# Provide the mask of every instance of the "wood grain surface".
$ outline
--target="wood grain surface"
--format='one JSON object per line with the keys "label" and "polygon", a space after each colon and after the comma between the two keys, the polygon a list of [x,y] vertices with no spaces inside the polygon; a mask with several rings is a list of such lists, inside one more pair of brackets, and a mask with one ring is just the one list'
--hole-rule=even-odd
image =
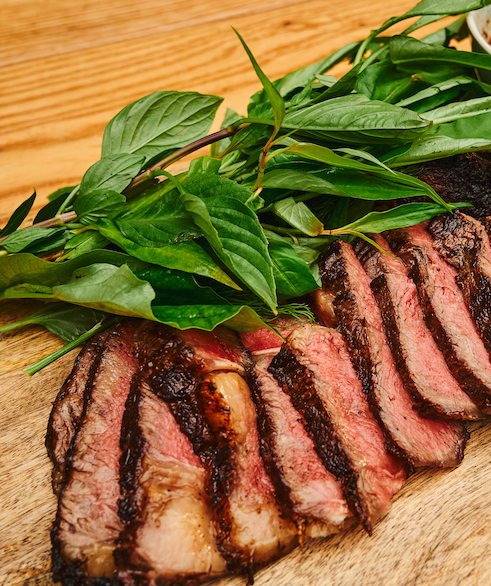
{"label": "wood grain surface", "polygon": [[[103,126],[124,104],[156,89],[196,90],[225,96],[225,105],[243,112],[249,96],[259,85],[230,27],[238,28],[271,78],[322,57],[344,43],[360,38],[390,15],[405,11],[414,1],[389,2],[377,0],[368,3],[344,0],[137,0],[0,0],[0,226],[17,204],[37,189],[37,210],[49,192],[64,185],[77,183],[87,167],[98,159]],[[323,542],[311,544],[257,573],[257,586],[449,585],[491,585],[491,428],[477,425],[473,430],[463,465],[452,471],[419,471],[404,487],[386,518],[379,524],[371,538],[358,529]],[[56,505],[50,486],[50,467],[44,447],[44,435],[52,400],[73,362],[74,352],[31,379],[22,370],[60,345],[58,339],[34,328],[18,334],[0,337],[0,584],[51,585],[49,531]],[[8,303],[1,305],[0,324],[32,311],[32,303]],[[219,586],[244,584],[242,578],[218,581]]]}

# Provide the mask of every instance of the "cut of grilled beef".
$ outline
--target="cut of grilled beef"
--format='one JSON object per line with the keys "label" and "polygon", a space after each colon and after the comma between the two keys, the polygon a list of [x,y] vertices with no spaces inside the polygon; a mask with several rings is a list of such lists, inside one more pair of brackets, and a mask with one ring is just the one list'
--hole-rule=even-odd
{"label": "cut of grilled beef", "polygon": [[400,256],[407,268],[408,274],[417,286],[419,300],[429,329],[444,355],[451,372],[465,392],[473,399],[484,413],[491,414],[491,365],[489,357],[468,309],[462,293],[456,283],[457,272],[438,255],[424,223],[407,229],[388,232],[386,236],[393,251]]}
{"label": "cut of grilled beef", "polygon": [[433,245],[441,256],[457,270],[456,280],[463,294],[475,323],[488,352],[491,352],[491,247],[488,235],[483,225],[478,220],[459,212],[452,214],[447,214],[437,217],[429,223],[428,229],[433,238]]}
{"label": "cut of grilled beef", "polygon": [[83,407],[84,399],[84,392],[94,364],[103,344],[105,332],[89,341],[79,353],[72,370],[62,386],[55,400],[50,415],[45,442],[48,453],[53,465],[52,476],[53,492],[58,493],[62,480],[65,463],[65,457],[79,422]]}
{"label": "cut of grilled beef", "polygon": [[124,522],[124,526],[115,555],[119,569],[118,582],[124,584],[148,584],[179,583],[194,579],[214,577],[225,571],[225,562],[218,552],[205,488],[206,474],[200,459],[195,455],[191,443],[181,431],[167,404],[153,392],[147,381],[152,375],[154,366],[150,365],[140,376],[134,378],[123,421],[122,437],[123,455],[121,463],[121,487],[120,514]]}
{"label": "cut of grilled beef", "polygon": [[[278,509],[271,481],[267,475],[260,457],[255,413],[248,386],[238,372],[243,371],[249,360],[235,333],[219,329],[213,333],[190,331],[182,333],[167,328],[159,345],[160,349],[152,359],[152,369],[148,379],[149,386],[155,394],[164,400],[201,461],[206,471],[206,493],[210,501],[218,548],[225,559],[228,571],[252,573],[257,564],[266,562],[294,544],[296,532],[292,524],[283,520]],[[224,364],[221,358],[217,363],[216,356],[223,352],[233,364]]]}
{"label": "cut of grilled beef", "polygon": [[289,394],[293,405],[302,415],[307,429],[326,468],[337,477],[341,483],[346,500],[351,508],[361,519],[366,529],[370,532],[375,521],[385,513],[392,498],[404,482],[405,476],[404,468],[397,457],[387,452],[383,434],[369,407],[360,382],[353,368],[346,345],[340,332],[321,326],[309,324],[295,329],[272,361],[269,369],[284,391]]}
{"label": "cut of grilled beef", "polygon": [[419,174],[419,178],[428,183],[447,201],[453,202],[466,201],[474,205],[465,212],[475,217],[481,218],[491,214],[491,161],[488,154],[480,153],[467,153],[443,159],[425,162]]}
{"label": "cut of grilled beef", "polygon": [[468,433],[462,423],[425,418],[416,410],[414,402],[399,373],[386,338],[381,315],[370,286],[370,278],[363,269],[350,244],[339,240],[330,246],[320,261],[320,271],[324,288],[334,296],[333,307],[339,323],[339,328],[349,348],[352,361],[374,414],[385,432],[389,449],[401,456],[413,466],[454,466],[461,461]]}
{"label": "cut of grilled beef", "polygon": [[119,488],[120,430],[125,404],[129,391],[132,377],[136,370],[137,364],[133,354],[134,323],[127,322],[112,329],[109,333],[87,385],[79,427],[67,453],[62,486],[60,491],[57,514],[52,532],[54,578],[68,585],[91,584],[105,578],[110,579],[114,574],[113,549],[121,528],[117,507]]}
{"label": "cut of grilled beef", "polygon": [[[301,532],[309,537],[327,536],[335,532],[345,525],[350,515],[340,484],[334,476],[325,467],[315,449],[314,443],[306,431],[302,415],[293,407],[289,395],[283,391],[268,370],[272,359],[279,352],[283,339],[271,330],[264,328],[256,331],[243,334],[242,338],[247,348],[251,352],[255,365],[249,374],[250,385],[257,412],[261,454],[269,474],[274,483],[277,499],[282,507],[285,516],[290,516],[298,525]],[[301,323],[295,322],[288,327],[285,323],[275,325],[285,337]]]}
{"label": "cut of grilled beef", "polygon": [[391,253],[389,246],[382,236],[375,236],[376,243],[388,253],[384,255],[374,247],[360,240],[355,244],[355,251],[370,279],[372,279],[371,288],[377,301],[384,326],[386,336],[405,386],[411,393],[421,411],[431,416],[437,414],[446,418],[469,419],[478,419],[481,415],[476,405],[462,389],[450,372],[444,357],[426,325],[422,309],[419,304],[416,286],[408,276],[404,264]]}

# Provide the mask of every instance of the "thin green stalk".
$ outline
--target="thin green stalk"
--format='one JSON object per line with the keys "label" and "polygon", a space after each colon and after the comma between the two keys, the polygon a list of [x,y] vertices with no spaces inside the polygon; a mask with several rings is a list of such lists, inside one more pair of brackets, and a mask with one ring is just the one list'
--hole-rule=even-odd
{"label": "thin green stalk", "polygon": [[35,374],[77,347],[83,344],[91,338],[117,322],[118,318],[98,323],[89,330],[74,340],[69,342],[56,351],[37,362],[26,369],[27,374],[31,376]]}
{"label": "thin green stalk", "polygon": [[76,185],[61,205],[55,217],[60,217],[64,214],[63,213],[68,207],[71,203],[76,195],[79,189],[80,185]]}

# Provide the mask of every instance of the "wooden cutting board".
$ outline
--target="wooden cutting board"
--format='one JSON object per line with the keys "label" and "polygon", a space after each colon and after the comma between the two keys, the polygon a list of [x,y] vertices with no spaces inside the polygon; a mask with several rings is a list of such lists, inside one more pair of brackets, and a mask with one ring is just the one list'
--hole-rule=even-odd
{"label": "wooden cutting board", "polygon": [[[360,38],[390,15],[403,12],[413,4],[412,0],[390,3],[385,1],[309,0],[184,0],[95,0],[43,2],[39,0],[1,0],[0,13],[0,226],[15,206],[38,188],[38,209],[51,189],[78,182],[85,169],[98,158],[103,126],[124,104],[156,89],[197,90],[226,96],[226,105],[244,112],[247,97],[257,88],[257,82],[230,28],[235,25],[245,37],[268,74],[273,77],[318,59],[348,41]],[[370,538],[359,529],[323,542],[312,543],[258,573],[257,586],[449,585],[491,585],[491,428],[476,424],[461,467],[450,471],[423,471],[413,476],[401,491],[389,513]],[[50,467],[44,447],[44,436],[51,404],[74,360],[74,352],[31,379],[22,370],[60,345],[58,339],[35,328],[0,338],[0,585],[51,584],[49,531],[56,505],[50,486]],[[8,322],[33,310],[29,303],[7,303],[0,305],[0,323]],[[245,584],[242,579],[223,579],[220,586]]]}

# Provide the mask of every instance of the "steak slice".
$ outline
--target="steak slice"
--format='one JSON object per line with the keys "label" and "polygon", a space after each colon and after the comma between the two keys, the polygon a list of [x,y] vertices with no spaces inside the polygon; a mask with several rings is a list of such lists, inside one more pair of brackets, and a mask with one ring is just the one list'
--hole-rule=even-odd
{"label": "steak slice", "polygon": [[355,244],[355,251],[371,281],[371,288],[378,304],[383,322],[386,336],[405,386],[411,393],[421,412],[430,416],[437,414],[446,418],[477,419],[481,416],[478,408],[461,388],[451,373],[443,355],[427,327],[424,318],[423,312],[419,304],[417,290],[400,259],[393,256],[387,243],[381,236],[375,236],[376,243],[389,254],[382,254],[374,247],[360,240]]}
{"label": "steak slice", "polygon": [[418,177],[432,186],[438,194],[448,201],[454,202],[465,201],[472,203],[473,207],[465,211],[470,215],[480,218],[491,214],[491,160],[483,153],[467,153],[442,159],[426,162],[418,175]]}
{"label": "steak slice", "polygon": [[320,262],[320,271],[323,285],[327,292],[335,296],[333,303],[335,313],[339,322],[339,328],[348,346],[353,364],[373,412],[383,429],[388,440],[387,445],[393,452],[403,457],[410,465],[418,467],[429,466],[453,467],[461,461],[467,437],[466,428],[460,423],[425,418],[416,410],[414,402],[399,373],[385,335],[382,317],[370,287],[370,279],[363,269],[350,244],[338,240],[330,246]]}
{"label": "steak slice", "polygon": [[367,531],[371,532],[373,525],[386,511],[392,498],[402,485],[405,479],[404,468],[397,457],[387,452],[383,434],[371,412],[361,385],[353,368],[345,342],[340,332],[321,326],[309,324],[295,329],[272,361],[269,369],[284,391],[289,394],[293,405],[303,416],[307,429],[325,466],[341,483],[346,500],[354,512],[358,515]]}
{"label": "steak slice", "polygon": [[82,349],[78,355],[72,370],[62,386],[55,400],[50,414],[45,442],[48,453],[53,465],[52,476],[52,485],[54,493],[58,493],[61,485],[65,464],[65,457],[79,422],[84,402],[84,392],[96,359],[102,348],[106,333],[101,334],[91,339]]}
{"label": "steak slice", "polygon": [[433,245],[441,256],[457,270],[456,281],[463,294],[470,312],[488,352],[491,352],[491,247],[489,238],[483,225],[475,219],[460,212],[437,217],[429,223],[428,229],[433,238]]}
{"label": "steak slice", "polygon": [[[293,407],[289,395],[282,390],[274,378],[268,371],[271,361],[280,349],[282,342],[281,337],[268,329],[264,328],[251,333],[243,334],[242,339],[253,357],[255,366],[249,373],[250,385],[257,412],[261,454],[268,472],[274,483],[277,498],[285,516],[290,516],[297,524],[301,533],[309,537],[317,537],[330,535],[346,524],[350,514],[339,483],[332,473],[328,471],[317,453],[313,442],[305,429],[305,423],[301,414]],[[287,334],[285,324],[280,328],[283,335]],[[300,323],[295,323],[290,326],[290,331]]]}
{"label": "steak slice", "polygon": [[277,504],[273,485],[266,471],[260,455],[256,415],[249,388],[244,379],[236,373],[227,372],[206,374],[200,387],[200,400],[215,441],[215,453],[212,460],[211,487],[214,492],[220,530],[218,538],[222,550],[236,556],[238,547],[242,551],[241,570],[251,573],[256,565],[269,561],[292,547],[296,540],[296,529],[291,523],[283,519]]}
{"label": "steak slice", "polygon": [[[272,483],[267,475],[260,457],[255,413],[248,386],[238,373],[250,362],[236,335],[219,327],[214,333],[190,331],[182,332],[163,328],[160,350],[152,359],[152,372],[147,380],[153,392],[165,401],[206,470],[206,493],[210,503],[213,524],[215,528],[218,550],[225,559],[229,571],[252,574],[256,565],[268,561],[294,544],[296,535],[294,526],[282,519],[276,502]],[[220,347],[233,363],[223,372],[224,363],[215,361]]]}
{"label": "steak slice", "polygon": [[156,373],[154,367],[150,364],[141,376],[135,377],[124,415],[122,435],[123,456],[121,462],[121,497],[119,509],[124,526],[115,555],[120,570],[118,576],[121,583],[130,584],[181,583],[189,580],[217,576],[225,571],[225,562],[218,552],[205,489],[206,481],[205,469],[193,450],[191,443],[181,431],[168,406],[152,390],[146,379]]}
{"label": "steak slice", "polygon": [[476,403],[484,413],[491,414],[491,365],[488,353],[480,337],[456,280],[457,273],[454,268],[444,261],[435,250],[431,236],[426,229],[426,225],[421,224],[408,229],[392,231],[386,234],[391,247],[400,257],[408,270],[408,274],[416,284],[419,299],[427,325],[444,356],[451,372],[462,388]]}
{"label": "steak slice", "polygon": [[126,322],[108,332],[104,347],[98,358],[84,397],[84,403],[79,427],[66,456],[65,472],[59,498],[57,513],[51,534],[53,547],[53,572],[55,580],[74,585],[87,584],[99,578],[112,578],[114,573],[113,549],[121,528],[116,503],[120,495],[119,488],[120,433],[123,414],[132,378],[138,366],[133,354],[134,322]]}

